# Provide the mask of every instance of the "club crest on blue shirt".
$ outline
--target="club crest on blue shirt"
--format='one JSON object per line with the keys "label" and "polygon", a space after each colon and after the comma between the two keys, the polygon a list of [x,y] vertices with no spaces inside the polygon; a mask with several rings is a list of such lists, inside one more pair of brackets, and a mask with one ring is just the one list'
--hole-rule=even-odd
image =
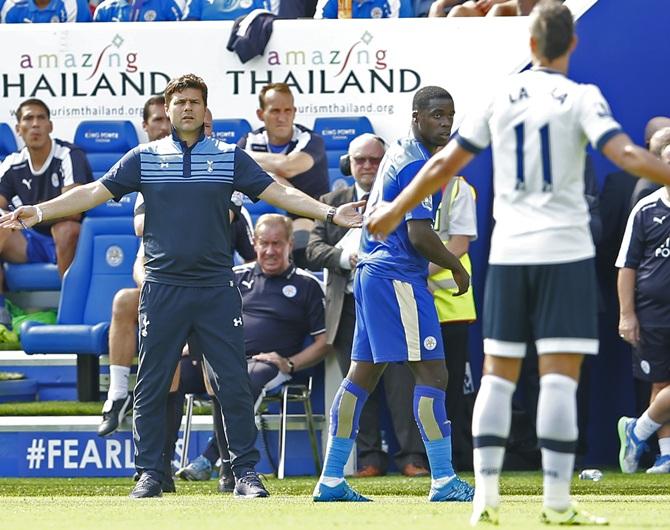
{"label": "club crest on blue shirt", "polygon": [[427,350],[431,351],[435,349],[437,345],[437,341],[435,337],[431,336],[429,336],[424,339],[424,346]]}
{"label": "club crest on blue shirt", "polygon": [[296,286],[292,285],[287,285],[282,288],[283,295],[287,297],[288,298],[292,298],[296,296],[297,292]]}
{"label": "club crest on blue shirt", "polygon": [[58,174],[54,172],[51,176],[51,183],[54,188],[59,188],[60,186],[60,182]]}
{"label": "club crest on blue shirt", "polygon": [[155,10],[147,10],[144,15],[144,20],[147,21],[152,21],[156,20],[157,16],[157,14]]}
{"label": "club crest on blue shirt", "polygon": [[429,195],[421,201],[421,206],[427,210],[432,212],[433,209],[433,205],[432,196]]}

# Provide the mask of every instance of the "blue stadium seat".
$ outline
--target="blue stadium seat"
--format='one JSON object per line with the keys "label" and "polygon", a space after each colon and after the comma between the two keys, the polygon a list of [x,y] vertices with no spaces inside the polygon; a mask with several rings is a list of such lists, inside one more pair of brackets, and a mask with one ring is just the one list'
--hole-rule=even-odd
{"label": "blue stadium seat", "polygon": [[212,123],[212,136],[217,139],[228,143],[235,144],[243,137],[247,135],[252,130],[249,122],[245,119],[215,119]]}
{"label": "blue stadium seat", "polygon": [[135,286],[132,276],[132,268],[140,240],[135,236],[131,217],[111,218],[86,218],[83,222],[75,259],[63,280],[63,287],[58,312],[57,324],[49,326],[29,321],[22,326],[21,340],[25,353],[70,353],[100,355],[108,353],[108,333],[113,298],[118,289]]}
{"label": "blue stadium seat", "polygon": [[106,120],[94,121],[81,121],[75,132],[74,143],[86,152],[89,161],[96,179],[103,175],[109,169],[129,150],[138,145],[138,138],[134,125],[129,121],[118,121]]}
{"label": "blue stadium seat", "polygon": [[34,263],[18,264],[4,263],[6,285],[10,291],[58,291],[61,287],[61,279],[56,265],[51,263]]}
{"label": "blue stadium seat", "polygon": [[[82,121],[78,126],[75,133],[74,143],[85,151],[92,168],[94,178],[98,179],[106,172],[129,150],[138,145],[138,138],[134,125],[129,121],[104,121]],[[111,200],[89,211],[87,216],[127,216],[133,214],[135,195],[125,197],[118,203]]]}
{"label": "blue stadium seat", "polygon": [[347,152],[349,144],[352,139],[364,133],[375,133],[368,117],[362,116],[360,117],[346,117],[316,118],[313,127],[314,131],[323,137],[328,160],[328,168],[339,168],[339,160],[341,155]]}
{"label": "blue stadium seat", "polygon": [[13,131],[9,125],[5,123],[0,123],[0,162],[10,154],[17,151],[18,149],[15,136]]}

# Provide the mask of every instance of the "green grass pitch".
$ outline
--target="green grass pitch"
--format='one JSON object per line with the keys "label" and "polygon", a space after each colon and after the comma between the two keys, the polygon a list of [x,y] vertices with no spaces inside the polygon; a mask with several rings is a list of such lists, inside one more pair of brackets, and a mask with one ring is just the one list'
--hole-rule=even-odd
{"label": "green grass pitch", "polygon": [[[126,497],[133,484],[130,479],[0,479],[0,528],[10,530],[36,529],[45,530],[75,529],[118,530],[155,529],[162,530],[257,529],[302,530],[326,528],[339,529],[391,530],[395,529],[454,530],[469,528],[470,503],[448,504],[428,503],[426,499],[430,479],[408,479],[397,476],[353,480],[349,481],[360,491],[372,497],[375,502],[364,504],[347,503],[315,504],[310,500],[315,478],[266,479],[272,496],[268,499],[242,500],[216,493],[216,481],[196,483],[177,482],[178,492],[159,499],[132,500]],[[670,475],[626,475],[606,470],[601,482],[573,481],[574,496],[588,511],[610,518],[610,529],[670,529]],[[538,521],[542,478],[539,472],[526,473],[504,473],[502,482],[503,504],[501,508],[501,527],[522,530],[542,527]],[[472,475],[464,474],[464,478],[472,481]]]}

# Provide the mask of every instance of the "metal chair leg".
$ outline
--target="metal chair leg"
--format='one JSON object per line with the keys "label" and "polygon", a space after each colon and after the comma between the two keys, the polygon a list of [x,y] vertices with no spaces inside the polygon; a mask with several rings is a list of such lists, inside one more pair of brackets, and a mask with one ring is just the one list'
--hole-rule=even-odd
{"label": "metal chair leg", "polygon": [[188,464],[188,452],[192,423],[194,394],[186,394],[186,422],[184,430],[180,467],[183,468]]}
{"label": "metal chair leg", "polygon": [[278,479],[285,479],[285,463],[286,443],[287,427],[288,405],[288,387],[285,386],[282,390],[282,398],[280,414],[280,420],[281,424],[279,440],[279,455],[278,474],[277,472]]}

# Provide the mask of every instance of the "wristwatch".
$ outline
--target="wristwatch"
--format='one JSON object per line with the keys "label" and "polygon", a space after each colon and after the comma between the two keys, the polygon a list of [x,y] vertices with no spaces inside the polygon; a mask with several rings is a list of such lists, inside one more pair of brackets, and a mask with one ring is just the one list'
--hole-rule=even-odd
{"label": "wristwatch", "polygon": [[337,210],[336,208],[331,206],[328,210],[326,216],[325,221],[332,224],[333,222],[334,217],[336,214]]}
{"label": "wristwatch", "polygon": [[286,361],[289,367],[289,375],[293,375],[293,374],[295,370],[295,366],[293,362],[288,358],[286,358]]}

